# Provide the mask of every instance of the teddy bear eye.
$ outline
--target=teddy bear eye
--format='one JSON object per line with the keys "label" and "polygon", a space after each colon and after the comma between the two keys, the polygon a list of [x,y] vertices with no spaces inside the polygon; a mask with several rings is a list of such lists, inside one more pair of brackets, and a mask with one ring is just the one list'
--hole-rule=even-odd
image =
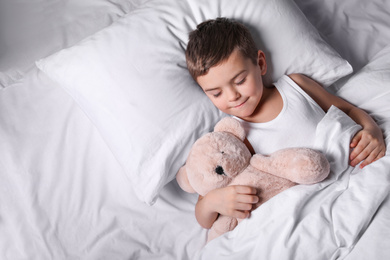
{"label": "teddy bear eye", "polygon": [[224,170],[222,166],[217,166],[215,170],[215,172],[219,175],[226,175],[224,172]]}

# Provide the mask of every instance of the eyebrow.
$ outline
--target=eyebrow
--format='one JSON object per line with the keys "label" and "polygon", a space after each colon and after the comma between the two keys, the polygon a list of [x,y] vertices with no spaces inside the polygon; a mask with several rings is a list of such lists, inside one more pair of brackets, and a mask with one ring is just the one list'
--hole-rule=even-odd
{"label": "eyebrow", "polygon": [[[246,69],[243,69],[243,70],[237,73],[231,80],[232,81],[233,81],[240,75],[245,72],[246,72]],[[209,89],[203,91],[207,92],[212,91],[219,89],[219,87],[216,87],[214,88]]]}

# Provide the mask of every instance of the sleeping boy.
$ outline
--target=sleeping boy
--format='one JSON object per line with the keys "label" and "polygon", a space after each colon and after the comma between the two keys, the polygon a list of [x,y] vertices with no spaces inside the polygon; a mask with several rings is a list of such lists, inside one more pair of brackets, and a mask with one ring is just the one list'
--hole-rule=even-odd
{"label": "sleeping boy", "polygon": [[[254,153],[269,154],[277,150],[289,147],[304,147],[313,148],[316,127],[318,123],[332,105],[342,110],[356,122],[362,126],[362,130],[353,137],[350,144],[352,151],[350,155],[350,164],[354,166],[358,165],[362,168],[385,155],[385,145],[382,132],[373,119],[365,112],[342,99],[331,94],[313,80],[301,74],[284,75],[272,85],[264,86],[263,78],[267,71],[267,65],[264,53],[258,49],[248,29],[242,24],[228,18],[218,18],[203,22],[190,34],[186,54],[187,67],[191,75],[218,109],[237,118],[241,121],[247,132],[246,146]],[[209,229],[220,214],[242,219],[247,218],[258,202],[259,198],[256,189],[248,186],[230,186],[213,190],[203,197],[199,196],[195,211],[197,220],[202,227]]]}

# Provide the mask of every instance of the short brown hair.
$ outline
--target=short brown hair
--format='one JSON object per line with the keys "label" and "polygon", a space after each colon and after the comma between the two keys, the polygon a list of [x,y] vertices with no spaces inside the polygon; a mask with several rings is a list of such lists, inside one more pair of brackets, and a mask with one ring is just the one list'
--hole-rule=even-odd
{"label": "short brown hair", "polygon": [[187,67],[191,75],[195,80],[200,76],[207,74],[209,69],[214,66],[219,64],[228,58],[233,51],[237,48],[241,52],[244,57],[251,59],[255,65],[257,62],[257,52],[258,50],[251,34],[247,28],[242,24],[234,20],[222,17],[205,21],[199,24],[195,30],[190,33],[189,40],[186,51],[186,57]]}

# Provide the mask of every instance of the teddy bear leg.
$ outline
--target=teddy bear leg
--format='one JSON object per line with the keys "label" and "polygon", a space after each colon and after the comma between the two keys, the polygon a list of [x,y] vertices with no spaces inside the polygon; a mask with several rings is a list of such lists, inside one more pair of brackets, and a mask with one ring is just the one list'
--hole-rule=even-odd
{"label": "teddy bear leg", "polygon": [[209,231],[208,235],[208,239],[207,242],[208,242],[225,233],[232,230],[237,226],[238,222],[236,218],[226,217],[228,216],[222,216],[220,215],[213,225]]}
{"label": "teddy bear leg", "polygon": [[208,243],[212,240],[216,238],[222,234],[218,234],[216,230],[212,227],[209,231],[208,233],[207,242]]}

